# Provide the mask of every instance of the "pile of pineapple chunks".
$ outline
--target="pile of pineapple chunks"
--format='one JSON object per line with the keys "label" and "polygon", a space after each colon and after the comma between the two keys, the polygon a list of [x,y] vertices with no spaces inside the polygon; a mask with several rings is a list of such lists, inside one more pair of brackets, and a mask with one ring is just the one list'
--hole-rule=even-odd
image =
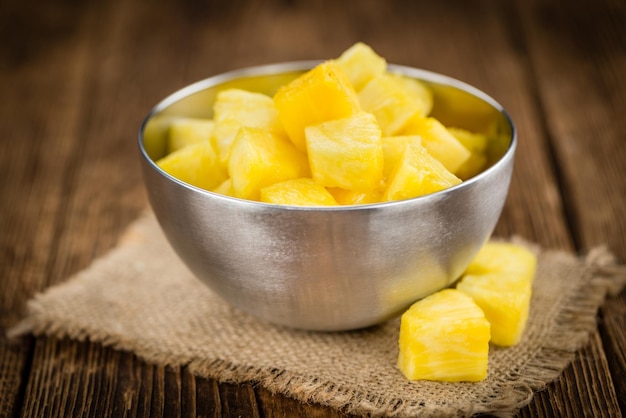
{"label": "pile of pineapple chunks", "polygon": [[513,346],[521,340],[529,314],[532,289],[537,264],[536,255],[524,246],[506,242],[491,241],[485,244],[468,267],[454,288],[444,289],[414,303],[401,317],[399,344],[398,367],[409,380],[466,381],[479,381],[486,378],[488,371],[488,356],[490,343],[503,347]]}
{"label": "pile of pineapple chunks", "polygon": [[455,185],[483,170],[486,164],[485,151],[488,139],[486,135],[444,125],[429,115],[433,105],[433,95],[429,88],[420,81],[388,71],[386,61],[365,44],[357,42],[338,58],[324,62],[279,89],[273,97],[261,93],[231,88],[219,92],[214,103],[212,119],[179,118],[169,126],[168,155],[156,162],[164,171],[191,185],[229,196],[268,203],[302,206],[352,205],[407,199],[435,192]]}
{"label": "pile of pineapple chunks", "polygon": [[[365,44],[357,43],[336,59],[324,62],[279,89],[274,96],[237,89],[227,89],[218,93],[213,110],[213,119],[178,118],[169,126],[168,155],[156,162],[164,171],[191,185],[225,195],[268,203],[303,206],[355,205],[412,198],[442,190],[460,183],[482,171],[486,163],[487,135],[444,125],[429,115],[433,105],[432,92],[421,82],[388,71],[386,61]],[[519,342],[528,317],[532,285],[536,267],[536,256],[524,247],[507,243],[488,242],[482,249],[454,288],[445,289],[416,302],[401,317],[397,368],[410,380],[479,381],[487,376],[489,343],[508,347]]]}

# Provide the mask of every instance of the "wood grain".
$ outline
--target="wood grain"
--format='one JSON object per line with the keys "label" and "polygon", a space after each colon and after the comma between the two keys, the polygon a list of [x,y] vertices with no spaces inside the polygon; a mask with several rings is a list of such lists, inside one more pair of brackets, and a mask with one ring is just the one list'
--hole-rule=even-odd
{"label": "wood grain", "polygon": [[[136,132],[147,111],[163,97],[189,83],[231,69],[272,62],[333,57],[359,39],[370,44],[391,62],[439,71],[477,86],[501,102],[517,124],[519,144],[511,190],[495,234],[503,236],[517,234],[548,247],[584,252],[598,244],[607,244],[622,263],[626,258],[626,200],[625,139],[626,62],[625,3],[606,0],[594,2],[542,0],[503,2],[494,0],[429,2],[359,0],[344,2],[325,0],[220,1],[114,0],[107,2],[65,0],[25,2],[6,0],[0,3],[0,145],[0,197],[0,329],[5,330],[24,316],[26,301],[37,292],[66,279],[114,246],[122,230],[148,205],[137,161]],[[235,385],[193,376],[188,370],[147,365],[133,355],[90,343],[43,337],[12,340],[0,336],[0,416],[166,416],[339,417],[345,414],[322,406],[303,404],[251,384]],[[626,293],[609,301],[599,314],[599,329],[558,380],[536,395],[519,416],[619,416],[626,408]]]}
{"label": "wood grain", "polygon": [[[617,75],[626,73],[623,23],[626,18],[626,5],[608,2],[601,7],[587,8],[580,4],[572,4],[567,10],[567,18],[557,2],[534,1],[525,8],[520,9],[535,75],[537,87],[560,189],[565,203],[564,215],[577,251],[584,252],[597,245],[607,245],[623,263],[626,258],[626,198],[626,170],[623,162],[626,157],[625,136],[625,122],[621,114],[626,107],[626,82]],[[599,324],[600,340],[597,335],[592,340],[592,347],[599,353],[606,351],[611,358],[611,375],[604,382],[581,386],[592,390],[612,385],[619,392],[611,403],[619,401],[619,408],[625,410],[626,400],[624,385],[625,368],[626,346],[615,341],[623,336],[624,327],[626,291],[618,299],[612,300],[602,313],[604,321]],[[589,362],[598,361],[597,356],[587,356],[580,361],[580,367],[585,368],[595,366]],[[599,395],[589,392],[589,400],[608,399],[611,393]],[[618,408],[605,406],[604,411]],[[577,360],[574,370],[579,369]]]}

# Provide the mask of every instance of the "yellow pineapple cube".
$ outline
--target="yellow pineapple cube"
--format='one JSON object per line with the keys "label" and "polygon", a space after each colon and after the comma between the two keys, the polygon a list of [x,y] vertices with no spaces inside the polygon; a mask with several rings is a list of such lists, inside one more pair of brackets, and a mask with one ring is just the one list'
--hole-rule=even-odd
{"label": "yellow pineapple cube", "polygon": [[422,116],[428,116],[433,108],[434,98],[432,90],[424,84],[424,82],[399,74],[389,73],[412,98],[414,100],[418,102],[420,110],[419,113]]}
{"label": "yellow pineapple cube", "polygon": [[209,141],[213,132],[215,124],[213,120],[196,118],[180,118],[172,121],[172,122],[169,128],[168,143],[168,153],[171,153],[188,145],[204,141]]}
{"label": "yellow pineapple cube", "polygon": [[528,318],[532,288],[536,267],[536,256],[529,250],[521,246],[509,243],[489,242],[481,250],[467,269],[456,288],[460,291],[470,296],[484,312],[487,319],[491,323],[492,342],[497,345],[504,346],[510,346],[518,343],[521,338]]}
{"label": "yellow pineapple cube", "polygon": [[487,164],[487,157],[484,153],[472,152],[470,156],[462,166],[457,169],[455,175],[464,181],[479,174],[486,168]]}
{"label": "yellow pineapple cube", "polygon": [[336,62],[345,72],[356,91],[358,91],[371,79],[384,73],[387,67],[386,60],[375,53],[371,47],[363,43],[359,42],[343,52]]}
{"label": "yellow pineapple cube", "polygon": [[374,190],[367,192],[361,192],[353,190],[344,189],[336,187],[327,188],[328,192],[332,195],[338,204],[343,205],[356,205],[377,203],[381,201],[382,195],[381,190]]}
{"label": "yellow pineapple cube", "polygon": [[458,177],[464,180],[468,179],[478,174],[484,170],[487,164],[487,157],[485,152],[487,145],[487,136],[479,133],[475,133],[464,129],[452,127],[447,127],[448,131],[456,137],[463,146],[471,152],[471,154],[464,164],[459,167],[455,173]]}
{"label": "yellow pineapple cube", "polygon": [[219,92],[213,107],[215,124],[213,135],[214,147],[218,153],[221,162],[226,164],[229,156],[232,143],[240,127],[260,128],[277,135],[285,135],[272,98],[264,94],[233,88]]}
{"label": "yellow pineapple cube", "polygon": [[165,156],[157,161],[157,165],[169,174],[186,183],[203,189],[210,190],[217,186],[227,178],[227,174],[221,164],[219,164],[217,156],[209,140],[204,141],[189,145]]}
{"label": "yellow pineapple cube", "polygon": [[457,289],[471,297],[481,307],[492,327],[492,343],[501,346],[511,346],[517,344],[520,340],[528,318],[531,295],[531,285],[526,282],[509,282],[500,274],[486,274],[482,275],[467,275],[457,284]]}
{"label": "yellow pineapple cube", "polygon": [[274,102],[280,119],[289,137],[299,151],[305,152],[306,146],[304,130],[307,126],[320,124],[327,121],[349,117],[358,112],[360,108],[356,94],[348,78],[341,68],[332,62],[328,61],[317,66],[278,90],[274,97]]}
{"label": "yellow pineapple cube", "polygon": [[385,136],[391,136],[397,134],[411,118],[417,115],[423,116],[425,111],[424,105],[420,99],[415,97],[412,90],[406,87],[404,82],[396,75],[386,73],[370,80],[358,93],[359,103],[364,111],[374,114],[382,131]]}
{"label": "yellow pineapple cube", "polygon": [[360,112],[348,118],[334,120],[311,126],[306,128],[306,146],[313,180],[326,187],[335,187],[364,192],[368,192],[381,188],[383,180],[383,151],[380,130],[373,115],[364,112]]}
{"label": "yellow pineapple cube", "polygon": [[518,244],[494,241],[490,241],[483,246],[466,269],[464,274],[485,274],[498,272],[510,274],[514,276],[518,279],[532,283],[536,272],[537,261],[536,256],[532,251],[525,247]]}
{"label": "yellow pineapple cube", "polygon": [[322,186],[309,178],[298,178],[281,182],[262,188],[260,194],[262,202],[277,204],[299,206],[335,206],[337,203],[331,194]]}
{"label": "yellow pineapple cube", "polygon": [[394,169],[387,183],[387,187],[383,195],[383,200],[387,201],[407,199],[416,197],[436,192],[454,186],[462,181],[446,169],[439,161],[432,157],[422,145],[416,142],[408,142],[404,148],[402,156]]}
{"label": "yellow pineapple cube", "polygon": [[234,193],[232,189],[232,179],[228,178],[225,180],[213,189],[212,191],[216,193],[228,196],[234,196]]}
{"label": "yellow pineapple cube", "polygon": [[401,317],[399,340],[399,352],[397,365],[407,379],[414,380],[431,380],[453,382],[483,380],[487,375],[490,332],[490,325],[482,311],[470,297],[454,289],[445,289],[429,296],[413,304]]}
{"label": "yellow pineapple cube", "polygon": [[401,134],[406,135],[419,135],[422,139],[422,144],[432,156],[441,162],[450,172],[455,173],[470,157],[470,151],[462,145],[456,137],[449,132],[443,124],[436,119],[431,117],[418,116],[412,118],[404,128]]}
{"label": "yellow pineapple cube", "polygon": [[232,183],[232,191],[235,197],[259,201],[261,188],[286,180],[301,177],[308,177],[310,173],[306,156],[298,151],[287,138],[256,128],[243,127],[239,129],[238,133],[233,142],[228,163],[228,170]]}
{"label": "yellow pineapple cube", "polygon": [[488,140],[486,135],[479,133],[472,132],[461,128],[453,127],[447,127],[447,129],[464,147],[470,151],[484,153],[486,149]]}
{"label": "yellow pineapple cube", "polygon": [[421,137],[414,135],[412,136],[387,136],[382,138],[384,161],[384,169],[383,171],[385,180],[389,180],[395,168],[401,160],[404,154],[404,150],[408,143],[413,143],[421,144]]}

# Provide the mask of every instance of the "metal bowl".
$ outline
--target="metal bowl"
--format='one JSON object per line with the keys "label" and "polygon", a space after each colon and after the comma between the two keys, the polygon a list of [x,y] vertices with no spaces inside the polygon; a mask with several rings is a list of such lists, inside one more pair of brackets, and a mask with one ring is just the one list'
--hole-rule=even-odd
{"label": "metal bowl", "polygon": [[319,62],[292,62],[238,70],[209,78],[186,87],[163,100],[147,116],[139,133],[139,145],[146,187],[152,208],[170,244],[190,270],[213,291],[233,306],[265,321],[301,329],[330,331],[358,329],[383,322],[399,314],[416,300],[452,284],[460,275],[480,248],[492,234],[507,196],[516,145],[516,133],[513,123],[503,108],[489,96],[466,84],[439,74],[391,64],[389,70],[424,81],[434,92],[433,115],[445,124],[473,130],[494,132],[488,146],[489,168],[480,174],[447,190],[408,200],[366,205],[335,207],[296,207],[267,204],[223,196],[185,184],[160,169],[154,162],[165,155],[168,123],[175,117],[212,117],[211,108],[218,90],[234,87],[271,94],[279,87]]}

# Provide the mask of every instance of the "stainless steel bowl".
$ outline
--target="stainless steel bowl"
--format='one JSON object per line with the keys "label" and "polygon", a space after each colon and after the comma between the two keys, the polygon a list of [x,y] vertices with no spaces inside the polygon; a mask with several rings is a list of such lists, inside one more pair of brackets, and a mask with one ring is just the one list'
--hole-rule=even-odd
{"label": "stainless steel bowl", "polygon": [[166,98],[149,113],[139,132],[139,146],[146,185],[151,205],[168,240],[183,261],[198,278],[234,307],[272,323],[303,329],[328,331],[358,329],[380,323],[397,315],[418,299],[453,284],[485,241],[490,237],[499,217],[508,192],[516,144],[516,132],[511,119],[498,103],[477,89],[445,76],[422,70],[392,65],[391,70],[423,81],[435,91],[433,115],[446,124],[470,129],[496,132],[489,144],[490,167],[479,175],[447,190],[408,200],[368,205],[336,207],[295,207],[266,204],[223,196],[188,185],[162,171],[154,162],[165,154],[168,122],[179,116],[211,117],[212,104],[218,90],[234,87],[271,94],[282,85],[319,62],[294,62],[243,69],[212,77],[191,85]]}

